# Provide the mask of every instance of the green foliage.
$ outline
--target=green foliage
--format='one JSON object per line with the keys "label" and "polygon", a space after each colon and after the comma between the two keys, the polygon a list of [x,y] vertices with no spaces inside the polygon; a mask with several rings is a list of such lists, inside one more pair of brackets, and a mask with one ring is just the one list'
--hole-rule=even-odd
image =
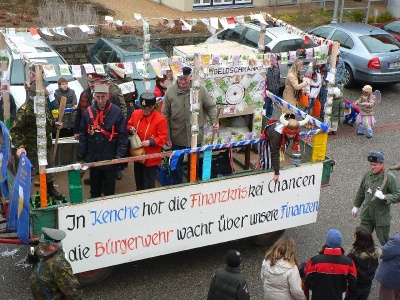
{"label": "green foliage", "polygon": [[[394,18],[394,17],[391,13],[386,11],[387,12],[380,13],[376,19],[375,23],[383,23],[388,21]],[[374,19],[373,16],[372,19]]]}

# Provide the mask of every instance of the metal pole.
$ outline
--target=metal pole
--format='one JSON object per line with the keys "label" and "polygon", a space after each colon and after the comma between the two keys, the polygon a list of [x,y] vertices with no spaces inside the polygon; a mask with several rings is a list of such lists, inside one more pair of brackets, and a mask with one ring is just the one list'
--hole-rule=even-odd
{"label": "metal pole", "polygon": [[335,0],[334,5],[334,10],[332,19],[331,23],[337,23],[338,9],[339,4],[339,0]]}

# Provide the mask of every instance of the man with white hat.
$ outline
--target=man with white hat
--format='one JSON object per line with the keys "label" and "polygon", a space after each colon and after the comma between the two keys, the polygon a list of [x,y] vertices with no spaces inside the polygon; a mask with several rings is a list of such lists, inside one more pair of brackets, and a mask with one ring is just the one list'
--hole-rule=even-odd
{"label": "man with white hat", "polygon": [[394,174],[386,169],[384,165],[385,157],[384,153],[377,151],[373,151],[369,153],[367,158],[370,165],[370,170],[367,171],[363,177],[354,201],[354,206],[352,210],[353,217],[357,217],[359,208],[363,205],[360,216],[362,226],[368,229],[372,232],[376,230],[377,237],[383,246],[389,238],[391,214],[390,213],[390,204],[395,203],[400,201],[400,187]]}
{"label": "man with white hat", "polygon": [[[88,107],[84,114],[80,125],[79,136],[79,140],[78,159],[88,162],[94,162],[121,158],[126,155],[128,142],[128,133],[126,127],[126,122],[120,108],[110,102],[109,97],[109,86],[105,84],[96,84],[94,88],[94,95],[95,103]],[[103,191],[105,196],[115,194],[115,177],[117,165],[106,165],[90,168],[90,174],[91,198],[100,197]]]}

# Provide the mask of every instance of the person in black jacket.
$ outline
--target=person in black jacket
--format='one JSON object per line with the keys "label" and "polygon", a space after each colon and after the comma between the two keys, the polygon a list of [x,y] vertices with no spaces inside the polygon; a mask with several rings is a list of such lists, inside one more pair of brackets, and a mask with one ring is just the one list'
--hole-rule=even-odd
{"label": "person in black jacket", "polygon": [[379,264],[378,260],[382,253],[381,249],[375,246],[374,241],[372,235],[370,231],[364,227],[358,226],[355,231],[355,240],[351,249],[347,256],[353,260],[355,264],[357,271],[357,300],[367,300],[371,290],[372,282],[375,276],[376,269],[377,269]]}
{"label": "person in black jacket", "polygon": [[240,272],[240,267],[241,259],[240,252],[236,250],[229,250],[226,255],[226,266],[215,271],[214,275],[211,281],[209,290],[207,300],[236,300],[234,299],[246,300],[250,299],[250,297],[246,281],[243,276]]}
{"label": "person in black jacket", "polygon": [[335,229],[330,229],[327,234],[326,241],[319,254],[311,258],[307,263],[304,270],[305,276],[305,287],[312,292],[310,300],[342,300],[344,292],[348,291],[348,300],[355,300],[357,292],[356,289],[357,271],[354,262],[348,257],[344,255],[344,251],[342,247],[342,237],[340,232]]}
{"label": "person in black jacket", "polygon": [[[94,95],[95,103],[89,106],[84,113],[80,125],[78,159],[83,159],[87,162],[94,162],[114,159],[124,157],[127,151],[128,139],[128,133],[126,127],[126,121],[120,109],[109,100],[108,85],[102,84],[96,84],[94,89],[95,93]],[[105,196],[115,194],[115,182],[116,164],[90,168],[90,188],[91,198],[100,197],[103,191]]]}

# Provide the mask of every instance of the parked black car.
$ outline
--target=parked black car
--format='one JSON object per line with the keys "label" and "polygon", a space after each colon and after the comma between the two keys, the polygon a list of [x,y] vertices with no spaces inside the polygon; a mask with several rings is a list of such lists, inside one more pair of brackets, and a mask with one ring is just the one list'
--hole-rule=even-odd
{"label": "parked black car", "polygon": [[[93,46],[89,54],[89,61],[93,64],[101,64],[125,62],[134,62],[143,60],[143,46],[144,42],[143,38],[136,36],[122,36],[120,37],[116,37],[100,38]],[[150,55],[150,59],[160,58],[169,56],[161,48],[151,43],[149,51]],[[138,73],[134,64],[133,63],[134,74],[130,76],[134,79],[139,95],[144,91],[143,80],[142,76]],[[149,90],[152,93],[154,89],[156,74],[150,65],[149,70],[151,86]]]}

